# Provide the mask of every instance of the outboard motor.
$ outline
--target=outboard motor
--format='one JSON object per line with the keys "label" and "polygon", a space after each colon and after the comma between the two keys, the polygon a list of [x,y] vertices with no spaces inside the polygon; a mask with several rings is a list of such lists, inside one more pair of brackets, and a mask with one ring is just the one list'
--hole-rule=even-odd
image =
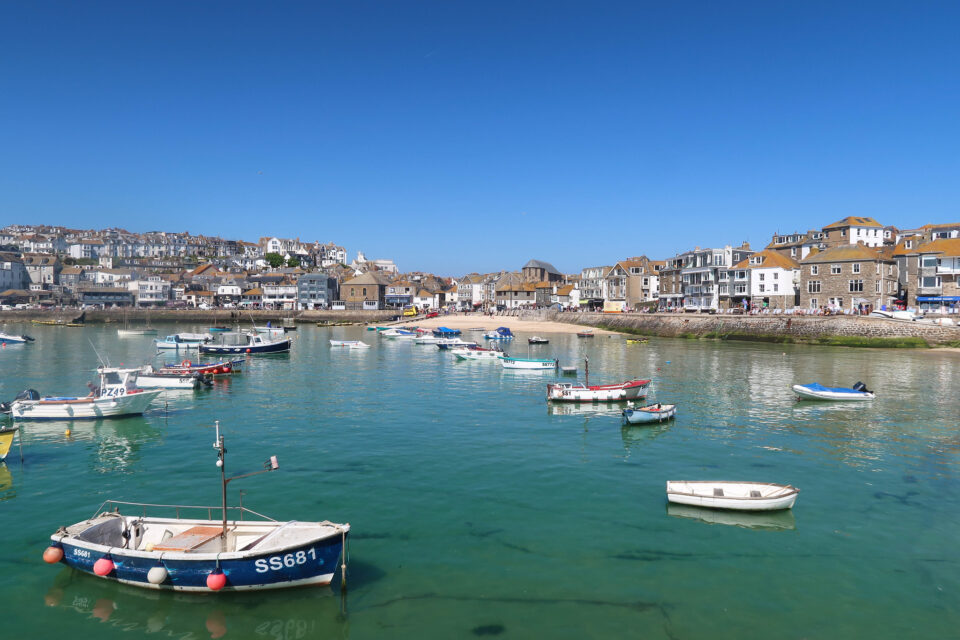
{"label": "outboard motor", "polygon": [[862,381],[858,381],[858,382],[854,384],[852,388],[856,391],[866,393],[872,393],[866,387]]}
{"label": "outboard motor", "polygon": [[17,394],[17,395],[13,401],[0,403],[0,413],[4,413],[7,414],[11,412],[13,402],[20,400],[40,400],[40,393],[33,389],[27,389]]}

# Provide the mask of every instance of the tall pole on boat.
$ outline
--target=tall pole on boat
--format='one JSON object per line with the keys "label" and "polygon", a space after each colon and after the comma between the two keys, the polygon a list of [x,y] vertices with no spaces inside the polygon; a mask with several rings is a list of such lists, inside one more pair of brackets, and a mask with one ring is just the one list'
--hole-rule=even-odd
{"label": "tall pole on boat", "polygon": [[585,355],[585,386],[589,387],[589,357]]}
{"label": "tall pole on boat", "polygon": [[218,452],[218,459],[216,464],[220,468],[221,474],[222,498],[222,528],[220,536],[221,540],[222,550],[226,551],[227,512],[227,480],[225,476],[225,455],[226,451],[223,437],[220,433],[219,428],[219,421],[215,421],[216,435],[216,439],[214,446]]}

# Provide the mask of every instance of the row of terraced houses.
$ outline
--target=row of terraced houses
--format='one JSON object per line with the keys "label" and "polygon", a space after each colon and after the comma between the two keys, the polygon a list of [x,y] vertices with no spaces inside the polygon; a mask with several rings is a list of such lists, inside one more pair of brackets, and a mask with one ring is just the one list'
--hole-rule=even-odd
{"label": "row of terraced houses", "polygon": [[912,230],[886,226],[869,217],[851,216],[821,228],[788,234],[775,233],[765,248],[755,252],[748,243],[710,248],[696,247],[659,261],[640,255],[566,274],[543,260],[530,260],[520,269],[446,277],[421,272],[401,273],[392,260],[368,260],[361,251],[348,265],[345,248],[335,244],[263,236],[257,243],[178,233],[153,232],[137,234],[118,229],[80,231],[57,227],[13,225],[0,230],[0,304],[235,307],[286,309],[437,309],[484,310],[529,308],[594,309],[613,312],[642,310],[720,312],[748,311],[773,313],[858,311],[902,307],[928,312],[956,312],[960,306],[960,224],[928,224]]}

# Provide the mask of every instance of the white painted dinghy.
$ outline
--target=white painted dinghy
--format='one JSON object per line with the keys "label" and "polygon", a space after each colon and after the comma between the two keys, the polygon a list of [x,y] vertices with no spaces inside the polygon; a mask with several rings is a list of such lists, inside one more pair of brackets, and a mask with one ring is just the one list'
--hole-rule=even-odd
{"label": "white painted dinghy", "polygon": [[676,404],[665,404],[657,403],[637,408],[633,407],[632,404],[621,412],[625,420],[631,424],[638,424],[657,423],[672,419],[676,414]]}
{"label": "white painted dinghy", "polygon": [[868,390],[862,382],[858,382],[851,388],[836,388],[826,387],[818,383],[814,383],[802,385],[793,385],[792,389],[800,399],[840,401],[861,401],[874,399],[875,395],[872,391]]}
{"label": "white painted dinghy", "polygon": [[668,501],[677,504],[684,504],[709,508],[748,511],[769,511],[792,508],[800,489],[788,485],[754,482],[705,481],[667,481],[666,488]]}

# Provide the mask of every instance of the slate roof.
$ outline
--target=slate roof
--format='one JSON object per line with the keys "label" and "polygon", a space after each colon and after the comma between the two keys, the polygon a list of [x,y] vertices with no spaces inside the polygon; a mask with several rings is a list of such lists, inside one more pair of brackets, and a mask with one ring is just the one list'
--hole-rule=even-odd
{"label": "slate roof", "polygon": [[532,259],[525,264],[523,268],[533,268],[544,269],[547,273],[551,274],[564,275],[551,264],[547,262],[533,259]]}

